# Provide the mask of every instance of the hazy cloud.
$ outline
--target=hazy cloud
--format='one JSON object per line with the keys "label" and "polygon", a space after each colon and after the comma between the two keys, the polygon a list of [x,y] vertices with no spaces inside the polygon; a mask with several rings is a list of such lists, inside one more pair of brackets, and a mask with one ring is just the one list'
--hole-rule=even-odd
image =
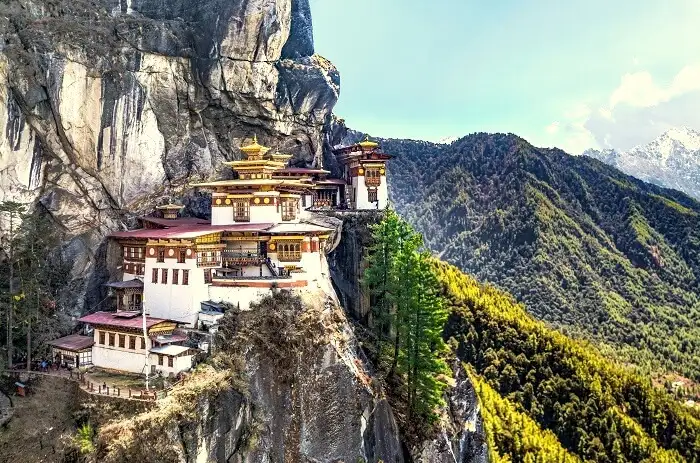
{"label": "hazy cloud", "polygon": [[664,85],[657,82],[649,71],[644,71],[625,74],[621,79],[619,86],[611,91],[606,103],[593,106],[598,108],[592,112],[589,105],[582,104],[566,112],[561,120],[546,127],[544,132],[555,138],[554,143],[573,154],[579,154],[587,148],[614,148],[620,150],[626,150],[638,145],[647,143],[672,127],[687,126],[700,130],[700,64],[686,66],[680,70],[668,84]]}

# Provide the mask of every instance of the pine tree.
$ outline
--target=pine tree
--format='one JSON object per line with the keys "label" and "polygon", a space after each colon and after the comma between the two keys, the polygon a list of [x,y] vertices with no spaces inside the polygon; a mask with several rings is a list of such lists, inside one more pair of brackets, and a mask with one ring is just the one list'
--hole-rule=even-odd
{"label": "pine tree", "polygon": [[368,261],[364,282],[370,289],[372,296],[372,321],[376,339],[377,363],[388,378],[398,379],[405,384],[405,398],[409,419],[425,418],[432,421],[436,407],[443,405],[443,392],[446,386],[445,376],[449,371],[443,357],[447,347],[442,338],[442,332],[447,316],[444,302],[440,296],[441,288],[430,264],[431,258],[429,254],[420,252],[423,246],[422,237],[392,211],[388,211],[383,221],[372,227],[373,243],[369,250]]}
{"label": "pine tree", "polygon": [[15,242],[17,229],[21,214],[24,212],[25,208],[23,204],[12,201],[5,201],[0,204],[0,214],[7,216],[9,228],[6,241],[6,247],[8,267],[8,292],[6,297],[8,302],[6,309],[6,341],[7,363],[8,368],[11,369],[13,364],[14,351],[13,342],[13,330],[14,326],[13,315],[17,295],[15,293]]}

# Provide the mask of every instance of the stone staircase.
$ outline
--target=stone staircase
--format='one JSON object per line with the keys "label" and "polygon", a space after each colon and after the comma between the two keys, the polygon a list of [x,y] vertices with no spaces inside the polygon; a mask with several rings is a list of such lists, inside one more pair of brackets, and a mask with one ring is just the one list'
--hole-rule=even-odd
{"label": "stone staircase", "polygon": [[10,401],[10,400],[4,393],[0,392],[0,427],[1,427],[10,420],[13,414],[14,410]]}

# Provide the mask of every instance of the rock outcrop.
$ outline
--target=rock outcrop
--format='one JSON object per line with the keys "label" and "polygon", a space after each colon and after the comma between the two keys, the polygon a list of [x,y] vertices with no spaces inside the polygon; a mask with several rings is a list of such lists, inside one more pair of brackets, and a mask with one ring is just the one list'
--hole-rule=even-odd
{"label": "rock outcrop", "polygon": [[341,310],[323,294],[310,294],[303,302],[282,292],[262,301],[253,311],[229,314],[222,324],[222,338],[226,341],[212,363],[217,367],[206,366],[196,372],[151,411],[104,426],[99,432],[96,460],[115,463],[129,461],[152,462],[170,461],[175,462],[368,462],[403,463],[404,459],[400,436],[391,407],[374,385],[363,361],[352,331]]}
{"label": "rock outcrop", "polygon": [[[7,0],[0,4],[0,200],[39,201],[69,236],[65,250],[75,263],[72,276],[87,288],[99,262],[100,244],[107,232],[121,227],[127,215],[148,210],[153,202],[169,197],[181,198],[183,187],[192,179],[221,176],[221,162],[238,156],[236,148],[255,133],[268,146],[294,155],[294,164],[316,166],[322,162],[323,130],[339,94],[339,75],[331,63],[314,53],[308,0],[75,0]],[[199,202],[186,200],[194,210]]]}

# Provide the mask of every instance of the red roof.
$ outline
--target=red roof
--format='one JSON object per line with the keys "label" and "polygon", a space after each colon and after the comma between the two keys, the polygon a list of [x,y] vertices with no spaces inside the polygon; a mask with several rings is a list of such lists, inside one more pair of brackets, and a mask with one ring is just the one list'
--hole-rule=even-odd
{"label": "red roof", "polygon": [[93,338],[91,337],[74,334],[51,341],[46,344],[61,349],[77,352],[87,349],[93,346],[94,342]]}
{"label": "red roof", "polygon": [[167,219],[159,217],[144,216],[139,218],[141,220],[155,224],[164,227],[174,227],[188,225],[207,225],[211,223],[208,220],[195,218],[185,218]]}
{"label": "red roof", "polygon": [[[96,325],[123,328],[136,329],[143,329],[143,320],[141,314],[136,314],[130,318],[119,317],[116,312],[97,312],[78,319],[79,322],[87,323],[92,325]],[[147,329],[164,322],[168,322],[183,323],[172,320],[149,317],[147,315],[146,320],[146,325]]]}
{"label": "red roof", "polygon": [[115,232],[109,235],[111,238],[131,238],[154,239],[184,239],[193,238],[219,232],[264,232],[275,224],[269,223],[267,224],[241,224],[214,226],[210,225],[185,225],[162,229],[141,229],[129,231]]}

